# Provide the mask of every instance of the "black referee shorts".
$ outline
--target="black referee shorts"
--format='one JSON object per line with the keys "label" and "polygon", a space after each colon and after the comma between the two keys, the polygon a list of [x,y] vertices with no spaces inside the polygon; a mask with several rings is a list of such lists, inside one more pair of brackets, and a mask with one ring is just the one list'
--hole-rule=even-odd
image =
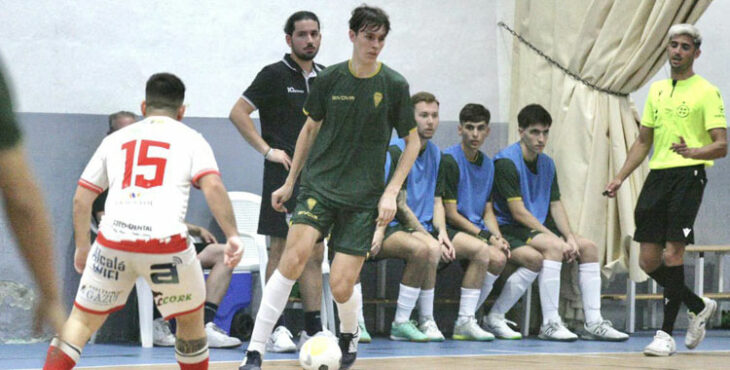
{"label": "black referee shorts", "polygon": [[636,227],[634,240],[638,242],[646,242],[663,244],[668,241],[694,243],[694,232],[693,225],[700,207],[704,188],[707,182],[704,165],[698,165],[657,170],[651,170],[641,191],[634,214]]}
{"label": "black referee shorts", "polygon": [[[271,193],[283,185],[289,173],[282,164],[269,161],[264,161],[264,168],[262,198],[259,217],[258,234],[282,238],[287,238],[288,228],[286,218],[286,213],[278,212],[274,210],[271,204]],[[297,182],[291,197],[284,205],[290,213],[294,211],[299,190],[299,185]]]}

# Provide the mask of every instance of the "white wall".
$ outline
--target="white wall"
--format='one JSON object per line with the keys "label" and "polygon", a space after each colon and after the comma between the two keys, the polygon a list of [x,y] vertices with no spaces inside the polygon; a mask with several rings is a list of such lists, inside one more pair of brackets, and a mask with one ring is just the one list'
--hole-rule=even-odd
{"label": "white wall", "polygon": [[[730,49],[728,49],[728,35],[730,35],[730,25],[726,16],[730,11],[730,1],[713,1],[706,11],[696,24],[703,38],[700,58],[695,61],[693,70],[718,87],[723,96],[727,111],[728,104],[730,104],[730,74],[728,74],[728,61],[730,61]],[[650,84],[658,80],[671,78],[668,62],[654,77],[650,82],[631,95],[640,114],[642,114]]]}
{"label": "white wall", "polygon": [[[150,74],[161,71],[177,73],[188,86],[188,116],[226,117],[235,100],[263,66],[278,60],[287,49],[282,28],[287,17],[295,11],[303,9],[314,11],[321,18],[323,41],[318,61],[327,64],[339,62],[351,57],[351,45],[347,36],[349,14],[362,0],[297,1],[215,0],[205,2],[188,0],[165,1],[151,0],[101,1],[3,0],[0,15],[0,50],[14,83],[18,111],[31,112],[107,114],[121,109],[137,111],[143,96],[144,83]],[[483,102],[498,117],[498,98],[496,58],[496,10],[492,3],[478,0],[441,1],[373,0],[369,4],[381,7],[390,15],[392,30],[380,59],[405,75],[411,84],[411,91],[430,90],[442,100],[442,119],[457,120],[459,108],[467,102]]]}

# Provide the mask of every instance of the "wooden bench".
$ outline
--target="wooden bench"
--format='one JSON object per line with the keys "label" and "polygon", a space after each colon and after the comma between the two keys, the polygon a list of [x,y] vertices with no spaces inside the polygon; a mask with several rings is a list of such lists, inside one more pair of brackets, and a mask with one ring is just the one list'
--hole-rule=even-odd
{"label": "wooden bench", "polygon": [[[696,294],[717,300],[730,300],[730,292],[725,292],[723,279],[724,275],[724,266],[723,255],[730,253],[730,245],[691,245],[685,248],[685,254],[697,254],[695,266],[695,278],[694,291]],[[627,301],[626,320],[626,331],[632,334],[635,330],[635,303],[637,300],[642,301],[657,301],[663,299],[663,295],[657,293],[657,283],[652,279],[650,283],[650,292],[643,294],[636,294],[635,282],[628,278],[627,283],[627,294],[603,294],[601,299],[623,301]],[[718,292],[704,293],[704,257],[705,253],[714,253],[718,256],[717,260],[718,266]],[[656,325],[657,309],[657,304],[652,304],[650,316],[654,328]]]}

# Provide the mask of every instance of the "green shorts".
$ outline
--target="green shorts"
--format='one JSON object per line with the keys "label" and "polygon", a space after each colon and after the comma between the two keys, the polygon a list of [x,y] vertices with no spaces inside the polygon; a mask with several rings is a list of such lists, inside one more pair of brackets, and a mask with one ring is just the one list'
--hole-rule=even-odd
{"label": "green shorts", "polygon": [[[389,225],[386,229],[383,240],[385,240],[390,236],[396,232],[401,231],[409,233],[415,232],[416,230],[410,227],[406,226],[402,224],[397,224],[394,226]],[[447,226],[447,234],[450,240],[454,239],[453,238],[459,231],[451,228]],[[439,232],[435,227],[429,233],[432,237],[438,240],[438,236]]]}
{"label": "green shorts", "polygon": [[[513,249],[526,245],[536,236],[541,233],[540,231],[526,227],[520,224],[508,224],[499,226],[503,236],[509,243],[511,249]],[[548,229],[562,239],[563,235],[558,230],[552,219],[548,219],[544,224]]]}
{"label": "green shorts", "polygon": [[321,197],[302,191],[297,199],[297,204],[291,220],[291,224],[305,224],[313,227],[320,232],[322,236],[330,235],[329,240],[329,248],[336,252],[359,256],[367,256],[370,249],[375,229],[377,216],[377,209],[368,210],[333,206],[321,201]]}

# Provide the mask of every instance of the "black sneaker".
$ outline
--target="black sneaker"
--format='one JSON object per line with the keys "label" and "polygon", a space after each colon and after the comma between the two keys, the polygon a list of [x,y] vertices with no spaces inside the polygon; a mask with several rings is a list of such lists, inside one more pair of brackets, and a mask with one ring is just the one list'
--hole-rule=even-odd
{"label": "black sneaker", "polygon": [[261,370],[262,363],[262,359],[261,354],[257,351],[246,351],[246,357],[238,369],[241,370]]}
{"label": "black sneaker", "polygon": [[339,346],[342,352],[342,356],[340,362],[340,369],[343,370],[350,369],[353,365],[356,359],[357,355],[357,346],[359,339],[359,329],[357,329],[356,333],[339,333]]}

